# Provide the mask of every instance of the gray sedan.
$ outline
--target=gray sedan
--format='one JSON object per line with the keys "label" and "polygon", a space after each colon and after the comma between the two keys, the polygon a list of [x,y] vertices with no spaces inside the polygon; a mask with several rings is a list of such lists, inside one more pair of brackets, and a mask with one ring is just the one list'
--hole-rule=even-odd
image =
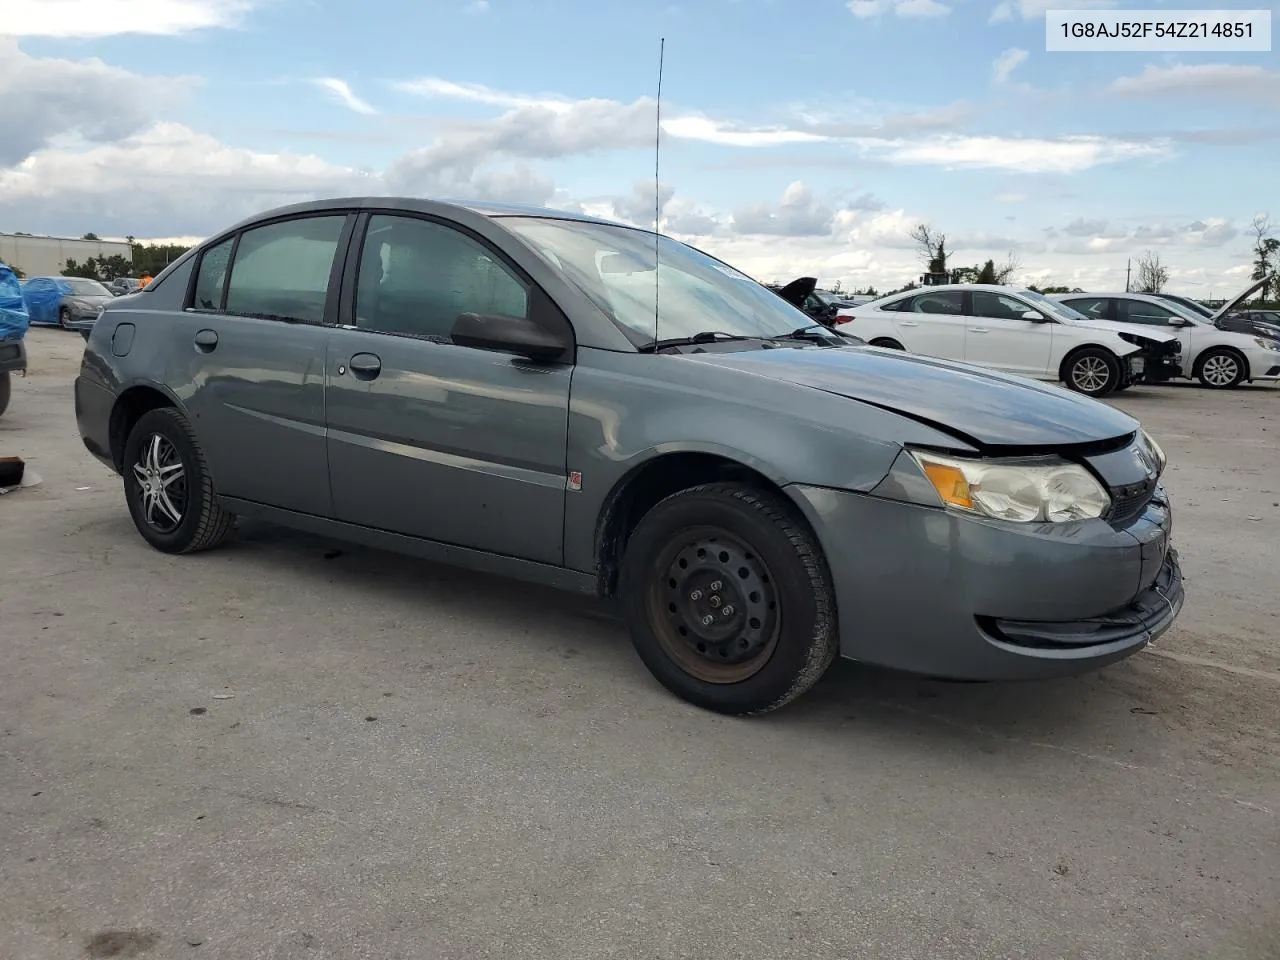
{"label": "gray sedan", "polygon": [[809,689],[837,656],[943,677],[987,680],[1044,677],[1093,669],[1135,653],[1170,626],[1184,602],[1159,447],[1130,417],[1083,396],[973,367],[873,348],[812,323],[801,311],[725,263],[664,236],[591,218],[537,208],[449,204],[412,199],[354,198],[291,205],[242,222],[188,252],[138,295],[110,303],[90,333],[74,399],[85,446],[123,477],[124,497],[140,535],[158,550],[181,554],[218,546],[244,515],[356,542],[618,599],[640,656],[659,681],[694,704],[735,715],[770,711]]}

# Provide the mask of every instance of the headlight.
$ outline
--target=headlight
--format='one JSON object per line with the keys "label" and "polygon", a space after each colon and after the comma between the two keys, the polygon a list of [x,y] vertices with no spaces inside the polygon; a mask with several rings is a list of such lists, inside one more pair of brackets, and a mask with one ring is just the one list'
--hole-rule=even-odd
{"label": "headlight", "polygon": [[1255,338],[1255,343],[1264,350],[1273,351],[1280,351],[1280,341],[1272,340],[1259,337],[1260,338]]}
{"label": "headlight", "polygon": [[979,460],[950,457],[923,451],[910,451],[946,506],[964,512],[1012,522],[1069,522],[1101,517],[1111,508],[1111,497],[1089,471],[1080,465],[1055,458],[1004,460]]}
{"label": "headlight", "polygon": [[1157,463],[1158,471],[1157,476],[1162,475],[1167,465],[1167,458],[1164,452],[1160,446],[1148,432],[1144,428],[1141,432],[1141,437]]}

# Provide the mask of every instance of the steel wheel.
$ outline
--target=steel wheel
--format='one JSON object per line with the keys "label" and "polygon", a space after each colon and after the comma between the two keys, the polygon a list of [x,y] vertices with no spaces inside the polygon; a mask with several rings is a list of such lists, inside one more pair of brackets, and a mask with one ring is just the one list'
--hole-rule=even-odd
{"label": "steel wheel", "polygon": [[1215,351],[1203,359],[1200,364],[1199,378],[1204,385],[1218,389],[1233,387],[1244,379],[1244,370],[1240,359],[1234,354],[1228,351]]}
{"label": "steel wheel", "polygon": [[189,499],[185,465],[175,445],[159,433],[152,433],[142,443],[139,461],[133,464],[131,472],[139,492],[145,522],[160,534],[171,534],[177,530],[185,517]]}
{"label": "steel wheel", "polygon": [[1073,387],[1083,393],[1093,394],[1105,391],[1112,378],[1110,367],[1102,357],[1092,354],[1080,357],[1072,365],[1070,374]]}
{"label": "steel wheel", "polygon": [[779,628],[778,594],[766,565],[747,546],[722,529],[707,527],[688,531],[687,536],[667,546],[658,559],[649,593],[650,620],[662,649],[686,672],[704,682],[720,684],[738,683],[755,675],[768,660],[777,645]]}

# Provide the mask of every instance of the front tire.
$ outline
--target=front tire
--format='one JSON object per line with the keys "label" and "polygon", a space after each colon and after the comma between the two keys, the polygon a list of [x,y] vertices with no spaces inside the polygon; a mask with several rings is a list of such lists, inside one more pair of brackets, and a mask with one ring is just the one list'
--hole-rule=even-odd
{"label": "front tire", "polygon": [[1207,351],[1198,358],[1197,363],[1196,375],[1203,386],[1213,389],[1234,389],[1247,377],[1247,367],[1243,357],[1230,349],[1216,348]]}
{"label": "front tire", "polygon": [[59,325],[65,330],[70,330],[71,316],[70,311],[65,307],[61,307],[59,311]]}
{"label": "front tire", "polygon": [[827,670],[837,653],[836,609],[829,571],[819,544],[789,504],[776,495],[735,483],[714,483],[679,491],[656,505],[639,522],[626,546],[621,579],[623,603],[635,649],[655,678],[677,696],[705,709],[732,715],[761,714],[779,708],[808,690]]}
{"label": "front tire", "polygon": [[210,475],[197,439],[186,418],[174,408],[158,408],[144,414],[130,431],[124,447],[124,485],[127,505],[139,533],[152,547],[165,553],[184,554],[213,548],[226,540],[235,518],[218,504]]}
{"label": "front tire", "polygon": [[1090,347],[1078,351],[1070,357],[1064,365],[1063,379],[1069,389],[1094,398],[1107,396],[1117,389],[1122,379],[1122,370],[1119,360],[1110,351],[1097,347]]}

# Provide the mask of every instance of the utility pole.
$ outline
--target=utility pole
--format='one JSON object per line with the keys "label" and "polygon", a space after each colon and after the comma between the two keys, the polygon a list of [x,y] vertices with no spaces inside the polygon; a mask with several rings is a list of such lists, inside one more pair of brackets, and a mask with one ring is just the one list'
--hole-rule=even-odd
{"label": "utility pole", "polygon": [[1130,292],[1131,261],[1131,257],[1127,262],[1126,273],[1126,284],[1125,291],[1126,293]]}

